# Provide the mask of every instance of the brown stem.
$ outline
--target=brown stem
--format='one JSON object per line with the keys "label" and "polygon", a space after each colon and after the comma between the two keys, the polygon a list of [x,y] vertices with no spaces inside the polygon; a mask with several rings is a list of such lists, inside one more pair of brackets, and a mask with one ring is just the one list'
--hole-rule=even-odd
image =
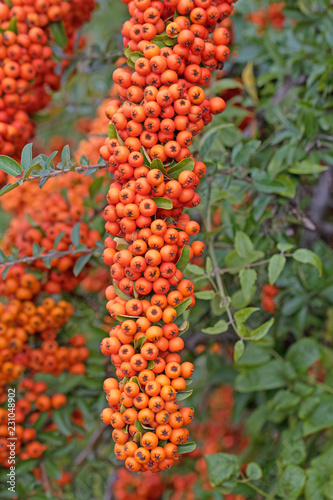
{"label": "brown stem", "polygon": [[94,449],[99,440],[101,439],[104,433],[107,429],[108,428],[103,422],[100,427],[93,433],[89,441],[87,446],[78,456],[74,461],[75,465],[75,466],[80,467],[85,461],[89,455]]}

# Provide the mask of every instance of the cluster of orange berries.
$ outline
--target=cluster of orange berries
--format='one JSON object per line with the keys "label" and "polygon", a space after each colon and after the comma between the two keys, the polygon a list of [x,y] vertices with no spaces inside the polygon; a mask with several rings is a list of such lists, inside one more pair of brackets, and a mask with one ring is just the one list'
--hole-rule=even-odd
{"label": "cluster of orange berries", "polygon": [[[193,433],[198,443],[197,449],[186,455],[186,473],[169,472],[168,475],[161,475],[148,473],[144,475],[134,475],[125,469],[119,469],[114,486],[114,492],[115,500],[158,500],[164,495],[171,500],[194,500],[202,497],[210,500],[214,497],[208,493],[212,490],[209,483],[206,464],[204,455],[221,452],[227,452],[239,454],[244,450],[248,443],[241,425],[235,425],[232,421],[232,417],[234,402],[233,391],[230,386],[221,386],[213,391],[207,402],[207,407],[204,420],[193,424]],[[242,495],[225,495],[226,500],[245,500]]]}
{"label": "cluster of orange berries", "polygon": [[267,26],[271,25],[276,29],[282,29],[284,25],[285,21],[285,15],[283,11],[285,7],[285,2],[276,2],[271,4],[266,8],[262,7],[259,11],[253,12],[248,16],[248,20],[250,21],[259,27],[259,33],[263,32]]}
{"label": "cluster of orange berries", "polygon": [[[10,448],[7,443],[13,442],[8,439],[15,439],[15,450],[16,460],[26,460],[32,458],[40,458],[47,447],[44,443],[38,440],[37,431],[33,426],[42,413],[46,413],[49,417],[43,427],[43,432],[47,432],[57,429],[53,421],[52,423],[52,410],[64,407],[67,402],[67,397],[61,393],[55,393],[50,396],[46,393],[48,388],[45,382],[37,381],[26,377],[20,381],[20,396],[15,403],[15,408],[0,408],[0,464],[5,467],[9,467],[13,463]],[[15,415],[15,427],[10,425],[10,420],[14,420],[10,414],[12,410]]]}
{"label": "cluster of orange berries", "polygon": [[261,305],[262,309],[271,314],[273,314],[276,312],[276,308],[275,297],[280,293],[280,289],[274,285],[265,284],[261,292]]}
{"label": "cluster of orange berries", "polygon": [[[115,174],[115,180],[119,177],[120,164],[125,176],[132,177],[134,168],[143,164],[144,158],[138,153],[143,146],[150,157],[168,163],[174,160],[178,162],[190,156],[189,148],[194,138],[212,118],[212,114],[217,114],[225,110],[225,101],[218,96],[208,100],[201,86],[209,84],[212,71],[220,66],[229,57],[230,51],[227,46],[230,39],[229,31],[223,27],[216,28],[217,21],[225,16],[219,16],[217,6],[213,6],[211,0],[196,0],[197,4],[208,4],[207,10],[213,9],[215,14],[211,19],[206,15],[199,19],[192,15],[198,10],[206,12],[204,8],[195,7],[193,0],[185,0],[189,7],[182,10],[179,0],[173,1],[172,14],[179,6],[184,15],[176,15],[174,21],[168,24],[161,19],[170,15],[169,2],[145,1],[130,1],[129,8],[134,17],[124,25],[123,32],[124,38],[131,50],[138,50],[133,73],[119,67],[113,74],[114,81],[119,85],[119,95],[124,104],[116,100],[111,101],[106,111],[107,115],[112,121],[131,156],[115,151],[111,143],[107,143],[101,151],[103,158],[109,162],[109,171]],[[154,42],[154,36],[143,38],[145,27],[150,26],[155,29],[156,23],[161,22],[161,30],[169,33],[171,42],[179,42],[172,46],[161,46],[159,41]],[[218,6],[225,5],[231,10],[231,4],[224,2]],[[191,21],[185,16],[191,14]],[[213,37],[208,36],[213,30]]]}
{"label": "cluster of orange berries", "polygon": [[[62,233],[61,239],[57,245],[56,251],[61,252],[69,251],[72,240],[71,236],[74,225],[80,223],[80,243],[84,244],[89,248],[94,248],[96,243],[100,238],[99,231],[89,228],[88,224],[82,222],[84,211],[82,200],[73,197],[70,201],[66,200],[62,194],[54,192],[41,200],[38,196],[38,204],[28,210],[21,216],[12,219],[3,239],[2,246],[5,253],[10,253],[12,247],[20,249],[18,257],[32,257],[34,253],[34,245],[37,244],[42,249],[40,256],[54,250],[56,238]],[[49,267],[45,266],[45,261],[41,258],[34,260],[31,264],[31,268],[44,271],[44,278],[43,287],[45,291],[52,294],[59,293],[63,290],[70,291],[74,289],[82,279],[82,275],[75,277],[72,272],[75,264],[82,254],[64,255],[52,259]]]}
{"label": "cluster of orange berries", "polygon": [[[6,279],[1,286],[1,295],[8,298],[7,302],[0,304],[0,403],[4,402],[6,384],[15,380],[26,370],[32,373],[39,372],[45,372],[57,375],[70,368],[74,373],[82,371],[82,362],[87,358],[89,354],[84,346],[85,340],[79,339],[79,344],[75,348],[60,346],[56,340],[58,330],[66,324],[73,313],[72,305],[63,300],[56,303],[50,296],[41,301],[40,305],[36,305],[37,300],[36,296],[40,289],[40,284],[34,275],[26,272],[23,266],[15,265],[10,270]],[[29,341],[30,337],[34,339],[33,348]]]}
{"label": "cluster of orange berries", "polygon": [[0,154],[12,156],[18,156],[33,134],[35,125],[32,119],[32,114],[46,106],[50,100],[49,89],[58,90],[60,83],[60,76],[56,70],[57,63],[53,58],[53,51],[51,46],[53,39],[50,29],[52,23],[62,22],[68,38],[69,51],[74,41],[74,30],[88,20],[95,5],[94,0],[72,0],[68,1],[54,0],[12,0],[10,6],[3,2],[0,6],[0,63]]}
{"label": "cluster of orange berries", "polygon": [[191,208],[199,205],[200,197],[196,192],[207,165],[192,158],[189,148],[195,135],[211,120],[211,116],[224,110],[225,102],[219,96],[208,100],[202,87],[209,83],[212,71],[220,66],[229,57],[229,32],[217,24],[231,13],[233,1],[201,0],[125,0],[132,18],[124,24],[122,32],[133,70],[117,68],[112,77],[118,86],[120,100],[112,100],[106,110],[111,132],[100,152],[114,178],[107,195],[108,206],[104,210],[105,227],[110,236],[105,239],[104,262],[109,265],[113,284],[106,289],[107,310],[120,324],[113,326],[101,345],[102,354],[111,356],[119,381],[113,378],[105,379],[104,386],[109,406],[102,411],[102,420],[112,426],[116,455],[130,471],[157,471],[169,469],[182,453],[180,446],[187,442],[189,435],[187,425],[193,420],[193,409],[178,406],[195,367],[189,362],[182,362],[179,353],[184,347],[183,330],[175,323],[182,312],[195,304],[193,283],[182,276],[186,265],[193,257],[202,255],[205,243],[191,240],[200,230],[199,224],[183,212],[185,207]]}
{"label": "cluster of orange berries", "polygon": [[[47,446],[36,440],[36,432],[33,426],[41,412],[47,412],[50,417],[44,431],[53,430],[52,409],[58,409],[66,404],[66,396],[62,394],[50,395],[46,383],[32,379],[38,373],[47,373],[57,376],[66,371],[72,374],[84,374],[86,369],[85,362],[89,355],[84,334],[77,334],[65,341],[58,339],[58,332],[66,324],[73,313],[73,308],[71,304],[63,300],[56,302],[52,297],[46,297],[38,303],[38,294],[41,289],[40,283],[32,273],[27,273],[23,265],[15,264],[9,271],[5,281],[1,285],[1,295],[7,299],[4,303],[0,303],[0,404],[4,404],[8,398],[7,390],[8,384],[16,382],[22,375],[26,376],[20,383],[20,390],[16,401],[15,414],[15,436],[17,440],[16,452],[20,459],[39,458]],[[10,429],[8,422],[8,410],[0,407],[0,463],[7,468],[11,464],[9,457],[10,450],[7,446]]]}

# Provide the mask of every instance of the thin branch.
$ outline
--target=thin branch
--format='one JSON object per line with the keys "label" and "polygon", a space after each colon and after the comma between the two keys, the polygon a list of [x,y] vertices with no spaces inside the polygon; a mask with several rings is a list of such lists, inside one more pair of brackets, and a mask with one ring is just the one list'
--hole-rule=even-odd
{"label": "thin branch", "polygon": [[106,168],[106,164],[101,164],[103,165],[81,165],[74,168],[66,168],[62,170],[55,170],[50,172],[47,176],[43,176],[33,175],[23,178],[23,182],[30,181],[38,179],[38,180],[42,179],[46,177],[48,178],[72,172],[82,173],[88,170],[93,169],[99,169]]}
{"label": "thin branch", "polygon": [[52,259],[69,255],[82,254],[86,254],[93,253],[97,248],[86,248],[76,252],[75,250],[69,250],[58,252],[50,252],[36,256],[25,257],[17,260],[0,263],[0,268],[6,268],[11,267],[16,264],[26,263],[30,263],[40,259],[45,259],[49,258]]}
{"label": "thin branch", "polygon": [[52,490],[51,486],[47,473],[45,466],[44,461],[41,461],[40,465],[41,475],[41,480],[43,488],[46,493],[51,492],[52,494]]}
{"label": "thin branch", "polygon": [[94,449],[96,445],[102,437],[108,428],[103,422],[100,427],[93,433],[89,441],[87,446],[77,457],[74,462],[75,466],[79,467],[85,462],[89,455]]}

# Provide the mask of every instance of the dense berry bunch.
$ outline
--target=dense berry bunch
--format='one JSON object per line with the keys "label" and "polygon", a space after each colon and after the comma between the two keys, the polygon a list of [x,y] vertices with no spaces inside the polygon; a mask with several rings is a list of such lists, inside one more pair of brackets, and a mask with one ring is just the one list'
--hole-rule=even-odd
{"label": "dense berry bunch", "polygon": [[[158,500],[164,496],[171,500],[194,500],[198,498],[206,498],[211,500],[212,487],[209,483],[206,464],[204,455],[221,452],[228,452],[240,454],[249,443],[244,435],[242,426],[233,424],[232,419],[234,400],[232,388],[228,386],[223,386],[214,390],[207,402],[207,407],[204,420],[193,424],[192,429],[198,445],[195,451],[186,455],[186,472],[181,474],[174,470],[165,475],[160,475],[148,473],[144,475],[133,475],[125,469],[119,469],[114,486],[114,492],[115,500]],[[245,500],[244,496],[229,494],[225,495],[226,500]]]}
{"label": "dense berry bunch", "polygon": [[[14,455],[10,448],[8,438],[15,439],[15,450],[16,460],[27,460],[33,458],[37,459],[41,457],[44,452],[47,448],[43,438],[39,439],[34,424],[39,420],[43,422],[42,427],[39,427],[43,435],[47,436],[47,433],[58,429],[52,418],[53,410],[57,410],[65,406],[67,402],[67,398],[65,394],[56,392],[50,390],[45,382],[40,381],[36,381],[32,378],[26,377],[21,380],[19,388],[20,396],[15,405],[15,428],[10,425],[12,418],[8,409],[0,407],[0,464],[4,467],[9,467],[14,463],[13,459]],[[83,426],[82,413],[75,409],[72,415],[72,420],[76,425]],[[38,475],[38,467],[36,471]]]}
{"label": "dense berry bunch", "polygon": [[[75,373],[82,366],[81,364],[88,356],[85,347],[82,351],[66,346],[60,346],[56,339],[58,330],[66,324],[73,312],[72,305],[63,300],[56,303],[51,297],[43,299],[38,306],[37,294],[40,289],[40,284],[33,274],[25,272],[23,266],[13,266],[8,275],[7,279],[1,287],[1,295],[9,298],[6,302],[0,304],[0,404],[6,396],[4,388],[10,382],[16,379],[26,370],[30,373],[41,372],[52,373],[56,375],[70,368]],[[33,337],[33,343],[29,342]],[[76,370],[74,366],[78,362]]]}
{"label": "dense berry bunch", "polygon": [[100,152],[114,178],[107,195],[108,206],[104,210],[105,227],[110,236],[105,241],[104,262],[109,265],[113,284],[106,289],[107,308],[111,316],[119,322],[102,342],[101,351],[110,356],[119,381],[110,377],[103,383],[109,405],[102,413],[102,420],[114,428],[115,453],[130,471],[158,471],[168,469],[178,459],[189,436],[187,425],[193,420],[193,409],[186,407],[180,408],[178,403],[183,397],[193,370],[192,362],[182,362],[179,353],[185,346],[181,335],[184,330],[177,318],[195,303],[193,283],[182,275],[186,265],[195,256],[200,256],[204,250],[204,242],[191,240],[200,230],[200,226],[183,209],[198,206],[200,198],[196,191],[207,165],[192,158],[189,148],[195,135],[218,113],[224,110],[225,102],[219,96],[208,100],[202,87],[208,84],[213,70],[222,67],[229,54],[229,31],[217,25],[232,12],[232,1],[192,0],[126,0],[131,17],[125,24],[122,31],[130,68],[115,70],[113,77],[119,88],[119,100],[113,99],[105,111],[110,120],[109,137]]}
{"label": "dense berry bunch", "polygon": [[31,115],[46,106],[50,99],[49,90],[58,90],[60,82],[60,76],[56,70],[57,63],[53,58],[53,53],[51,45],[53,41],[52,30],[52,24],[62,22],[67,36],[67,48],[70,52],[74,41],[74,31],[90,18],[91,12],[95,5],[93,0],[86,1],[78,0],[65,1],[55,0],[11,0],[11,7],[2,1],[0,5],[0,62],[0,153],[12,156],[18,156],[23,147],[33,135],[34,125]]}
{"label": "dense berry bunch", "polygon": [[[20,248],[19,257],[32,257],[35,243],[44,249],[41,254],[45,254],[53,250],[56,240],[60,234],[61,238],[57,245],[57,252],[67,252],[72,243],[71,236],[73,228],[76,224],[80,223],[80,242],[94,249],[96,241],[100,239],[100,235],[98,231],[89,228],[87,224],[82,221],[84,209],[79,190],[76,194],[72,191],[69,202],[60,193],[38,196],[38,203],[31,206],[20,216],[13,218],[3,240],[2,247],[5,253],[9,253],[12,247]],[[65,255],[51,260],[50,266],[46,267],[44,259],[35,260],[31,265],[32,268],[44,271],[43,288],[49,293],[58,293],[62,290],[72,291],[78,284],[81,278],[73,276],[73,267],[82,254],[78,253],[71,255]]]}

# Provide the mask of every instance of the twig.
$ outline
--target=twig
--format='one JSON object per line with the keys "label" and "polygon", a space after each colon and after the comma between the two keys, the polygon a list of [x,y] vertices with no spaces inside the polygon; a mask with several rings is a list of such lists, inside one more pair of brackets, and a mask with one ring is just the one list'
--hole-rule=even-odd
{"label": "twig", "polygon": [[87,446],[78,456],[75,460],[74,462],[75,466],[80,467],[85,461],[89,455],[94,449],[96,445],[108,428],[103,422],[102,424],[92,435],[89,441]]}
{"label": "twig", "polygon": [[104,500],[113,500],[114,498],[113,493],[113,489],[114,483],[117,478],[117,471],[112,471],[109,476],[107,482],[105,489],[104,498]]}
{"label": "twig", "polygon": [[50,483],[45,466],[44,461],[41,461],[40,465],[41,475],[41,481],[45,492],[52,492],[51,484]]}
{"label": "twig", "polygon": [[33,175],[23,178],[23,182],[30,181],[38,179],[39,180],[44,178],[55,177],[59,175],[60,175],[72,172],[82,173],[85,171],[92,169],[99,169],[106,168],[106,164],[101,164],[103,165],[80,165],[74,168],[66,168],[62,170],[57,170],[50,172],[47,176],[43,176]]}
{"label": "twig", "polygon": [[[223,301],[223,304],[226,309],[227,314],[231,325],[236,334],[239,338],[243,338],[238,331],[237,327],[230,309],[228,299],[222,279],[219,273],[219,268],[215,252],[214,243],[212,239],[211,239],[208,246],[209,254],[211,258],[214,270],[216,274],[216,281],[219,293]],[[211,187],[211,183],[210,181],[209,188],[208,203],[208,207],[206,221],[206,228],[209,233],[211,230],[211,209],[209,201],[210,197]]]}
{"label": "twig", "polygon": [[0,268],[6,268],[11,267],[16,264],[26,263],[30,263],[37,260],[41,259],[45,259],[49,258],[52,259],[69,255],[80,254],[87,254],[91,253],[97,249],[95,248],[87,248],[77,251],[73,250],[69,250],[58,252],[50,252],[36,256],[26,257],[12,261],[8,261],[0,264]]}

